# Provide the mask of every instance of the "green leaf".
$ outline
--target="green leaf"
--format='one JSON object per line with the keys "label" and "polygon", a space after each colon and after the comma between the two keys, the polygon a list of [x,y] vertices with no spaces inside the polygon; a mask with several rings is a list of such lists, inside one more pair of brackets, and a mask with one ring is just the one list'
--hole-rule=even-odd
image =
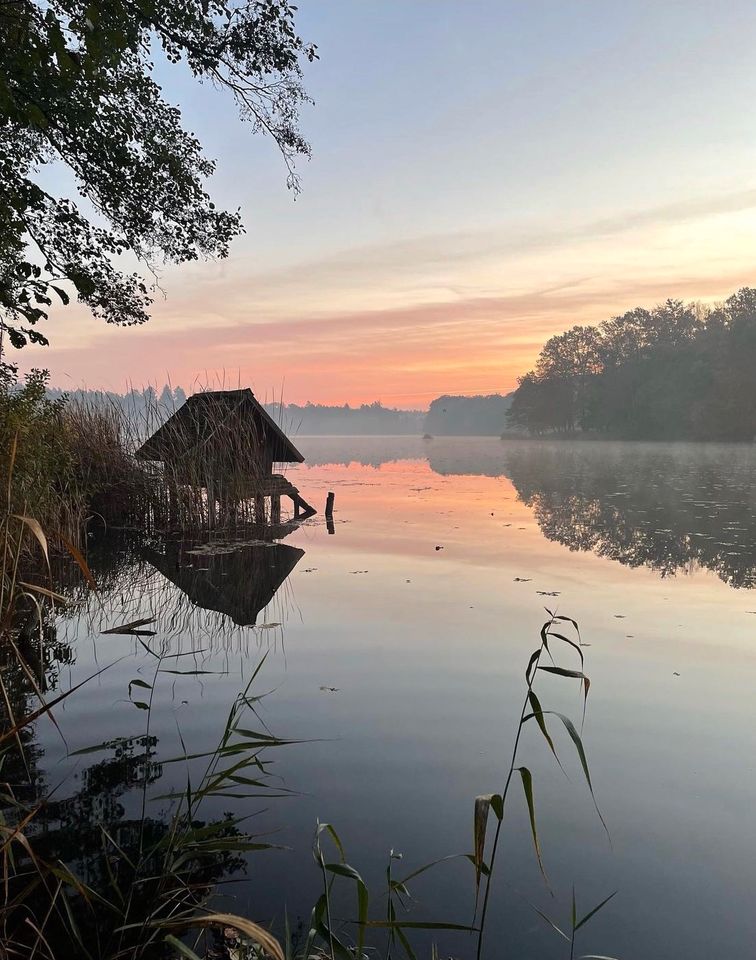
{"label": "green leaf", "polygon": [[346,877],[355,881],[357,890],[358,916],[358,922],[360,926],[358,937],[356,956],[362,958],[364,945],[364,926],[368,919],[369,896],[367,887],[359,873],[347,863],[324,863],[324,869],[333,874]]}
{"label": "green leaf", "polygon": [[138,633],[138,635],[154,635],[155,631],[148,631],[138,629],[144,626],[155,622],[155,618],[142,618],[137,620],[121,625],[101,631],[103,635],[118,634],[133,634]]}
{"label": "green leaf", "polygon": [[544,713],[539,700],[535,693],[532,689],[528,691],[528,700],[531,706],[533,713],[523,718],[523,722],[531,716],[535,718],[542,733],[561,769],[562,766],[556,752],[553,741],[548,732],[544,717]]}
{"label": "green leaf", "polygon": [[577,621],[570,617],[563,615],[557,615],[553,613],[547,608],[545,608],[547,612],[552,619],[556,621],[561,621],[570,623],[574,627],[579,639],[580,635],[579,625]]}
{"label": "green leaf", "polygon": [[320,841],[321,834],[325,832],[331,837],[337,848],[341,861],[345,862],[345,855],[343,846],[339,837],[335,829],[331,824],[318,822],[313,849],[313,853],[316,861],[320,866],[324,866],[324,862]]}
{"label": "green leaf", "polygon": [[570,942],[570,937],[560,929],[558,925],[546,914],[534,905],[531,902],[530,905],[535,912],[544,920],[562,937],[568,942]]}
{"label": "green leaf", "polygon": [[167,934],[164,938],[164,942],[168,944],[176,950],[183,956],[192,960],[201,960],[201,958],[192,950],[180,940],[171,934]]}
{"label": "green leaf", "polygon": [[396,934],[406,953],[408,960],[417,960],[415,952],[413,951],[408,939],[401,928],[400,926],[395,929]]}
{"label": "green leaf", "polygon": [[[484,853],[489,809],[493,808],[498,819],[502,820],[503,810],[503,801],[500,795],[489,794],[476,797],[474,807],[474,848],[473,859],[475,870],[476,896],[479,889],[481,875],[484,863]],[[496,802],[494,807],[494,799]]]}
{"label": "green leaf", "polygon": [[548,631],[551,624],[549,621],[542,626],[540,633],[543,648],[545,648],[553,664],[554,660],[549,647],[548,638],[549,636]]}
{"label": "green leaf", "polygon": [[210,674],[217,675],[221,675],[219,671],[203,670],[176,670],[172,669],[162,668],[157,672],[178,675],[193,676]]}
{"label": "green leaf", "polygon": [[584,925],[600,910],[616,895],[617,891],[615,891],[603,900],[580,920],[574,927],[575,931],[579,929]]}
{"label": "green leaf", "polygon": [[51,288],[53,289],[60,299],[64,305],[68,305],[70,302],[70,298],[68,294],[62,289],[56,286],[51,284]]}
{"label": "green leaf", "polygon": [[531,683],[531,672],[535,664],[539,658],[541,653],[541,649],[539,648],[532,653],[527,666],[525,674],[527,684],[530,685]]}
{"label": "green leaf", "polygon": [[551,631],[550,636],[558,639],[573,647],[577,652],[581,661],[581,666],[584,665],[584,655],[580,645],[562,634]]}
{"label": "green leaf", "polygon": [[538,669],[545,672],[560,676],[585,680],[585,675],[581,672],[555,666],[539,666]]}
{"label": "green leaf", "polygon": [[433,867],[437,865],[452,860],[461,859],[468,859],[475,865],[475,859],[474,855],[468,854],[451,854],[435,860],[423,865],[407,875],[399,882],[403,884],[407,884],[411,880]]}
{"label": "green leaf", "polygon": [[536,824],[533,793],[532,776],[528,768],[524,767],[517,768],[520,774],[526,798],[535,850],[540,870],[548,886],[548,880],[545,871],[542,859]]}
{"label": "green leaf", "polygon": [[606,824],[597,803],[591,779],[585,752],[581,738],[572,721],[566,716],[560,713],[553,711],[548,711],[548,713],[555,715],[561,720],[573,742],[578,753],[586,781],[588,785],[597,814],[611,843],[611,838]]}

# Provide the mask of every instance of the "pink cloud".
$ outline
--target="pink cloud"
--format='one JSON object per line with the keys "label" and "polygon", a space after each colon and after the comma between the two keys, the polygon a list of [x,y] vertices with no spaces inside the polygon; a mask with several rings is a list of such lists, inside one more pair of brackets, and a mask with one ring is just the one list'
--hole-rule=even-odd
{"label": "pink cloud", "polygon": [[137,386],[169,380],[190,389],[193,383],[251,384],[260,396],[278,395],[284,382],[285,399],[294,402],[360,403],[380,399],[399,405],[425,406],[432,397],[441,393],[485,393],[513,389],[517,376],[531,366],[545,338],[576,323],[592,323],[640,303],[651,304],[667,296],[713,299],[724,296],[752,280],[748,276],[732,275],[708,280],[684,276],[673,282],[580,282],[525,294],[471,298],[409,307],[216,325],[160,329],[160,310],[147,328],[108,328],[86,321],[94,336],[87,345],[24,352],[25,365],[49,366],[56,385],[122,389],[129,380]]}

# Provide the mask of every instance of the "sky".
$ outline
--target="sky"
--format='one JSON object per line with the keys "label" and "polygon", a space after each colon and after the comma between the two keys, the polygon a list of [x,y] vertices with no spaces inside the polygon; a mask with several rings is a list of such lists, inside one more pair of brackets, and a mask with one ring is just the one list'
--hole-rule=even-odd
{"label": "sky", "polygon": [[167,382],[186,387],[250,385],[260,397],[296,402],[363,403],[423,408],[437,395],[507,392],[534,362],[545,339],[578,323],[595,323],[637,305],[651,306],[669,297],[715,302],[756,279],[756,6],[749,0],[654,0],[299,0],[298,31],[318,46],[319,60],[305,68],[305,85],[316,103],[303,109],[302,124],[313,158],[298,165],[303,190],[296,198],[286,187],[286,171],[273,143],[239,122],[233,103],[211,87],[192,84],[181,70],[159,68],[164,90],[219,164],[209,189],[217,203],[242,210],[246,230],[225,261],[163,267],[151,321],[144,327],[118,328],[93,319],[78,305],[57,308],[46,328],[52,346],[23,350],[21,367],[47,366],[55,386],[114,389]]}

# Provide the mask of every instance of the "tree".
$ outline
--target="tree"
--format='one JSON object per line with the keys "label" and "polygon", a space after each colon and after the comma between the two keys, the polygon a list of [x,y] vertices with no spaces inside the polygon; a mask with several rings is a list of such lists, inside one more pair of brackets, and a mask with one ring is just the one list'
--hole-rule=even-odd
{"label": "tree", "polygon": [[[18,0],[0,0],[0,329],[15,347],[48,341],[35,325],[46,317],[54,297],[68,304],[72,292],[98,316],[112,323],[137,324],[147,320],[153,287],[142,277],[159,261],[179,263],[204,257],[226,257],[231,239],[243,231],[239,213],[216,209],[203,184],[215,168],[196,137],[182,128],[180,110],[166,101],[153,75],[153,52],[160,52],[172,64],[183,60],[198,82],[209,81],[233,95],[243,119],[275,139],[287,167],[289,185],[296,189],[295,158],[310,151],[298,128],[298,109],[307,98],[301,82],[301,61],[317,55],[296,33],[291,0]],[[40,167],[61,161],[73,175],[81,198],[55,197],[41,184]],[[122,267],[118,261],[130,255],[139,271]]]}
{"label": "tree", "polygon": [[569,431],[578,425],[582,428],[587,427],[590,404],[589,389],[591,381],[601,370],[601,336],[597,327],[575,326],[564,333],[548,340],[539,355],[536,370],[538,380],[552,384],[561,383],[560,402],[567,404],[561,411],[560,417]]}
{"label": "tree", "polygon": [[538,358],[535,370],[520,378],[509,417],[512,424],[536,434],[551,432],[594,431],[617,438],[756,440],[756,378],[752,375],[756,361],[756,290],[744,287],[722,305],[711,308],[670,299],[649,311],[639,307],[593,327],[577,326],[547,341]]}

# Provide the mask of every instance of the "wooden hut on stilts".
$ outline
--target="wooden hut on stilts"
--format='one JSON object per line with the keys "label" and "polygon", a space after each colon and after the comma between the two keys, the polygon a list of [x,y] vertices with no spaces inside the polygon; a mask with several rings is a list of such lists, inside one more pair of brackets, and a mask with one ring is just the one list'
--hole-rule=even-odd
{"label": "wooden hut on stilts", "polygon": [[297,488],[282,475],[273,472],[275,463],[301,463],[305,459],[249,389],[200,392],[193,395],[135,452],[140,460],[162,462],[167,495],[166,513],[169,525],[224,527],[252,521],[258,524],[281,524],[281,497],[291,498],[294,519],[304,519],[317,513],[300,494]]}

